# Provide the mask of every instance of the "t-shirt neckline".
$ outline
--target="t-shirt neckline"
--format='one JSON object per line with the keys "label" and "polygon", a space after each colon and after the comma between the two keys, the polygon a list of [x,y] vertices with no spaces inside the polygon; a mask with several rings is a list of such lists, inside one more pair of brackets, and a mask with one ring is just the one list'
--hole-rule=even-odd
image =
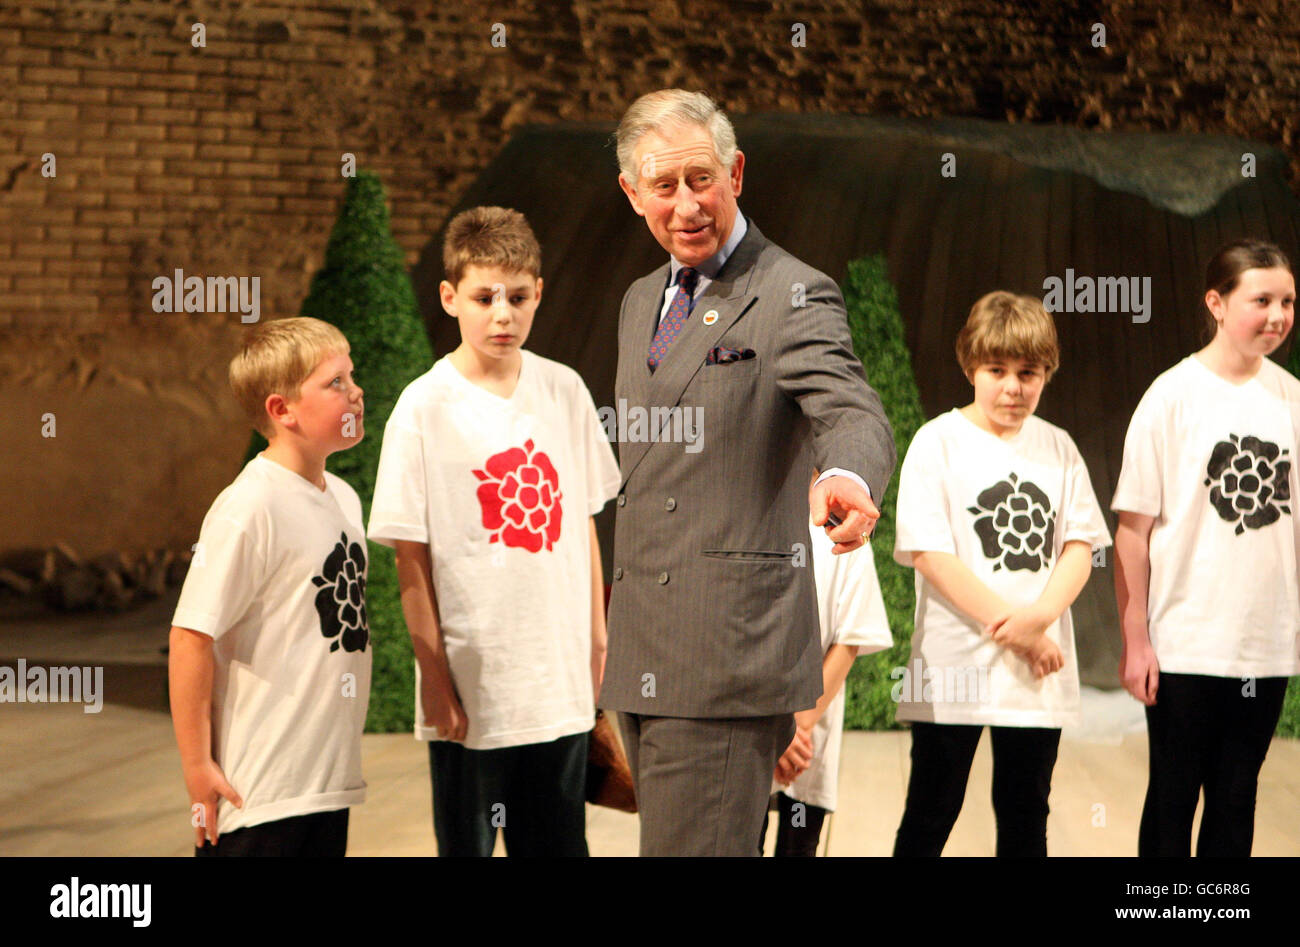
{"label": "t-shirt neckline", "polygon": [[514,388],[509,397],[504,397],[481,386],[468,379],[450,359],[450,355],[445,356],[440,360],[446,363],[447,368],[459,384],[480,394],[505,404],[510,404],[514,403],[524,382],[527,372],[526,366],[529,354],[526,350],[520,349],[521,361]]}
{"label": "t-shirt neckline", "polygon": [[1210,376],[1224,386],[1233,391],[1244,391],[1253,384],[1258,382],[1266,367],[1263,363],[1268,361],[1267,356],[1263,357],[1259,368],[1254,375],[1242,383],[1235,383],[1224,378],[1207,365],[1193,354],[1187,356],[1186,360],[1195,364],[1206,374]]}
{"label": "t-shirt neckline", "polygon": [[1011,438],[1003,438],[985,429],[965,415],[964,411],[959,407],[955,407],[949,412],[959,417],[962,423],[997,442],[1004,444],[1017,444],[1026,434],[1026,429],[1034,415],[1027,415],[1020,428]]}
{"label": "t-shirt neckline", "polygon": [[308,490],[311,495],[322,499],[328,497],[330,491],[327,473],[323,471],[322,478],[325,483],[324,491],[296,472],[287,468],[275,461],[264,457],[262,453],[254,455],[254,461],[259,461],[278,472],[274,475],[285,475],[292,480],[286,481],[299,484]]}

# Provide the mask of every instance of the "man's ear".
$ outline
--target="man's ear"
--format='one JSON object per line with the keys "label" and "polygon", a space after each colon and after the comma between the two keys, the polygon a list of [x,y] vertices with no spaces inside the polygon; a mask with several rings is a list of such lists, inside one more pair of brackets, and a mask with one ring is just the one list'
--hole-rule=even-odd
{"label": "man's ear", "polygon": [[640,216],[645,217],[645,209],[640,200],[640,196],[635,187],[629,180],[625,174],[620,173],[618,178],[620,186],[627,197],[634,211]]}
{"label": "man's ear", "polygon": [[729,173],[729,177],[731,184],[733,193],[733,197],[739,197],[741,193],[743,180],[744,156],[743,151],[737,150],[735,154],[735,159]]}
{"label": "man's ear", "polygon": [[448,280],[442,280],[439,286],[439,295],[441,304],[447,314],[454,318],[458,318],[454,306],[456,290]]}
{"label": "man's ear", "polygon": [[538,304],[540,304],[543,288],[543,281],[541,277],[536,278],[535,298],[536,298]]}

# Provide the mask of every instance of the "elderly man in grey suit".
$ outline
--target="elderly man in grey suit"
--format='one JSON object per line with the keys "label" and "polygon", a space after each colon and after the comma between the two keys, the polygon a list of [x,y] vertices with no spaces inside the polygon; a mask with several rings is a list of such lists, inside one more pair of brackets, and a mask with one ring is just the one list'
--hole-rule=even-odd
{"label": "elderly man in grey suit", "polygon": [[[621,188],[672,259],[628,288],[620,313],[616,399],[652,418],[649,428],[619,430],[622,487],[618,495],[608,654],[599,705],[618,712],[641,812],[641,855],[755,855],[774,766],[795,735],[793,712],[812,707],[822,692],[820,635],[808,546],[809,513],[846,554],[865,543],[879,514],[870,497],[882,497],[895,461],[892,433],[878,398],[853,353],[841,294],[833,281],[775,246],[737,211],[745,161],[728,118],[703,94],[668,89],[641,97],[628,109],[616,134]],[[672,438],[673,430],[697,433],[686,444]],[[808,490],[813,467],[826,473]]]}

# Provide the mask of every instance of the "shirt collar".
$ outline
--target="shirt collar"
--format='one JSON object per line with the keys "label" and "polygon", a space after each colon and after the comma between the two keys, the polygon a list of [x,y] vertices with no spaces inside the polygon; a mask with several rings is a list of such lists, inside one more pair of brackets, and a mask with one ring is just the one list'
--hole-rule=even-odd
{"label": "shirt collar", "polygon": [[[737,211],[736,218],[730,235],[722,248],[712,256],[695,267],[700,274],[710,280],[715,278],[729,257],[740,243],[747,231],[747,222],[743,214]],[[670,257],[670,273],[669,285],[675,285],[680,269],[685,265],[674,257]]]}

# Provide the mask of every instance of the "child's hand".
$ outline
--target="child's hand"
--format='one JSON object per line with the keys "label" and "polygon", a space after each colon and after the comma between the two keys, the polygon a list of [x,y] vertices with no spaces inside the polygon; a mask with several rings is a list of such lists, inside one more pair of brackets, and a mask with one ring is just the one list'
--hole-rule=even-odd
{"label": "child's hand", "polygon": [[795,720],[797,731],[801,731],[808,732],[811,739],[811,732],[821,717],[821,712],[815,707],[801,711],[795,712],[793,716]]}
{"label": "child's hand", "polygon": [[1040,635],[1036,643],[1021,655],[1030,665],[1036,677],[1041,679],[1049,674],[1060,670],[1064,664],[1063,656],[1058,646],[1050,639],[1044,635]]}
{"label": "child's hand", "polygon": [[1148,640],[1136,649],[1130,649],[1126,640],[1122,652],[1119,671],[1122,684],[1136,699],[1148,706],[1155,705],[1159,679],[1159,669],[1155,653]]}
{"label": "child's hand", "polygon": [[225,798],[237,808],[242,808],[242,799],[225,778],[223,770],[210,758],[206,763],[194,768],[186,768],[184,773],[187,791],[191,802],[191,815],[200,815],[199,824],[195,826],[195,846],[202,848],[205,834],[213,845],[217,844],[219,834],[217,816],[219,798]]}
{"label": "child's hand", "polygon": [[1044,631],[1051,623],[1052,619],[1043,615],[1032,606],[1013,609],[996,619],[986,627],[986,633],[990,634],[995,642],[1024,657],[1042,636]]}
{"label": "child's hand", "polygon": [[799,727],[789,746],[778,761],[773,775],[781,785],[788,785],[810,766],[813,758],[813,749],[810,731]]}
{"label": "child's hand", "polygon": [[440,738],[455,741],[463,741],[466,737],[468,722],[466,715],[453,688],[444,689],[436,689],[428,678],[422,677],[421,696],[422,708],[427,726],[433,727]]}

